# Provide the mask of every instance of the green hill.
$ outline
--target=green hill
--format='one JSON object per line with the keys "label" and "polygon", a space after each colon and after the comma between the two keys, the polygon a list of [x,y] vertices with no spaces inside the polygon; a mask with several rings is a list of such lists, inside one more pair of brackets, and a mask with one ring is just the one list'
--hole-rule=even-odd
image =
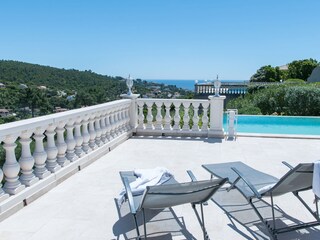
{"label": "green hill", "polygon": [[[0,89],[0,109],[9,109],[10,113],[14,113],[17,115],[0,119],[0,123],[13,121],[17,120],[51,113],[55,112],[57,108],[71,109],[98,104],[119,99],[120,94],[127,92],[125,79],[121,77],[112,77],[95,73],[90,70],[81,71],[73,69],[69,70],[15,61],[0,60],[0,83],[4,83],[5,87]],[[174,86],[165,86],[162,84],[151,83],[137,79],[134,84],[133,91],[142,95],[147,95],[152,97],[165,98],[169,96],[173,96],[175,92],[179,92],[182,98],[191,93]]]}

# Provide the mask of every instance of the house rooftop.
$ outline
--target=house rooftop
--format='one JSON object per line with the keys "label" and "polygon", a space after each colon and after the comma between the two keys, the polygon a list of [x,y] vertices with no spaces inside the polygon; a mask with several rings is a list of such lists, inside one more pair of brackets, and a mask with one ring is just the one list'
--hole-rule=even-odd
{"label": "house rooftop", "polygon": [[[259,170],[280,178],[289,169],[280,162],[285,161],[295,165],[301,162],[313,162],[319,159],[320,153],[320,140],[312,139],[295,139],[273,138],[240,137],[235,141],[228,141],[223,139],[203,138],[157,137],[135,137],[130,138],[85,168],[75,174],[36,200],[0,223],[0,239],[12,240],[63,239],[91,240],[110,239],[135,239],[136,235],[132,218],[128,211],[128,207],[126,203],[119,208],[115,200],[123,186],[119,176],[119,171],[140,168],[153,168],[159,166],[168,168],[179,182],[189,181],[186,170],[192,170],[198,179],[207,179],[211,176],[200,166],[204,164],[237,161],[241,161]],[[211,201],[204,208],[205,220],[208,233],[211,239],[269,239],[265,229],[245,200],[236,190],[226,192],[225,187],[214,195],[215,203]],[[187,204],[164,211],[152,211],[147,214],[148,221],[147,226],[149,239],[202,239],[202,232],[191,206]],[[280,221],[287,223],[303,220],[310,220],[310,216],[292,194],[288,194],[274,199],[278,209],[275,214],[281,215]],[[278,235],[280,239],[320,239],[320,227]],[[313,198],[311,192],[306,192],[305,196],[312,206]],[[268,203],[261,201],[264,205],[266,213],[271,214]],[[282,210],[290,215],[285,215]]]}

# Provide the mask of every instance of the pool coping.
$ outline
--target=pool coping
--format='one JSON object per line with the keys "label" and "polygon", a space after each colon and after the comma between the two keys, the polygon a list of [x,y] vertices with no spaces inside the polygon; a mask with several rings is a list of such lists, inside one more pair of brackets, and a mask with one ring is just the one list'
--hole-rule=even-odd
{"label": "pool coping", "polygon": [[253,137],[270,138],[279,138],[296,139],[309,139],[320,140],[320,135],[308,135],[290,134],[277,134],[259,133],[245,133],[241,132],[240,134],[239,131],[236,135],[238,136],[236,137]]}

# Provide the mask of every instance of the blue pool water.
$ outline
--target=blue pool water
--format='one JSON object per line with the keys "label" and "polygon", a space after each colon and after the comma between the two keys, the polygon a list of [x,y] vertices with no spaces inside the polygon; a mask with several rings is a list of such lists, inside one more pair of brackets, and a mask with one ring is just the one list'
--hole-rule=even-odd
{"label": "blue pool water", "polygon": [[[279,134],[286,134],[309,135],[320,135],[320,117],[303,117],[281,116],[266,116],[244,115],[238,115],[237,133],[256,133]],[[227,130],[227,118],[225,114],[224,119],[224,129]]]}

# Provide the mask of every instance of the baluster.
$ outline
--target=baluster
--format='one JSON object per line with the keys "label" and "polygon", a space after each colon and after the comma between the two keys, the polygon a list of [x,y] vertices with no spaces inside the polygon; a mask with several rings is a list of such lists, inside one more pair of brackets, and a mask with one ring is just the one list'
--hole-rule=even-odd
{"label": "baluster", "polygon": [[190,118],[189,115],[189,109],[190,103],[188,102],[184,102],[186,101],[182,102],[182,103],[184,107],[184,112],[183,121],[184,121],[183,128],[181,129],[186,130],[190,130],[189,123]]}
{"label": "baluster", "polygon": [[67,131],[66,141],[67,145],[67,152],[66,156],[68,160],[72,162],[78,159],[78,158],[75,153],[75,150],[76,142],[73,135],[74,123],[75,122],[73,119],[69,119],[69,120],[65,127]]}
{"label": "baluster", "polygon": [[138,117],[138,128],[140,129],[144,129],[144,118],[145,118],[143,113],[144,103],[140,101],[138,103],[139,112]]}
{"label": "baluster", "polygon": [[122,112],[122,108],[119,108],[117,114],[117,129],[118,135],[121,135],[123,132],[123,127]]}
{"label": "baluster", "polygon": [[204,131],[207,131],[208,129],[208,122],[209,120],[208,115],[208,111],[209,103],[207,102],[203,103],[202,104],[203,109],[202,124],[202,128],[200,128]]}
{"label": "baluster", "polygon": [[165,115],[164,119],[165,121],[164,126],[164,130],[171,130],[171,119],[170,110],[171,102],[167,101],[165,103],[164,101],[165,109]]}
{"label": "baluster", "polygon": [[94,123],[95,119],[95,115],[91,115],[89,119],[89,135],[90,133],[89,147],[93,150],[97,148],[97,146],[95,142],[96,133],[95,130]]}
{"label": "baluster", "polygon": [[122,127],[121,126],[122,130],[123,133],[127,131],[128,130],[127,127],[127,120],[126,116],[127,106],[123,106],[125,107],[122,107],[121,111],[121,115]]}
{"label": "baluster", "polygon": [[82,119],[81,117],[77,117],[76,121],[74,125],[75,127],[74,134],[74,138],[76,143],[75,148],[75,153],[79,158],[83,156],[85,154],[82,148],[83,141],[83,137],[81,133],[81,129],[82,123],[81,125]]}
{"label": "baluster", "polygon": [[124,125],[123,118],[122,112],[123,114],[123,107],[121,107],[118,112],[118,129],[119,131],[118,132],[120,136],[124,131],[124,127],[123,129]]}
{"label": "baluster", "polygon": [[88,122],[89,116],[87,115],[86,114],[82,122],[82,136],[83,138],[82,149],[86,154],[90,152],[91,152],[91,148],[89,146],[90,135],[88,131],[88,127],[89,121]]}
{"label": "baluster", "polygon": [[47,158],[47,154],[45,150],[44,149],[43,139],[45,138],[44,134],[45,128],[41,127],[40,127],[35,130],[35,133],[33,137],[35,140],[35,149],[33,155],[33,157],[35,161],[35,165],[34,174],[40,179],[42,179],[50,175],[50,173],[45,166],[46,165],[45,163]]}
{"label": "baluster", "polygon": [[114,121],[113,117],[114,113],[113,110],[114,112],[113,108],[110,112],[109,118],[110,126],[110,138],[111,140],[115,138],[114,129]]}
{"label": "baluster", "polygon": [[107,111],[106,116],[106,120],[105,118],[106,122],[106,138],[109,142],[112,138],[111,134],[111,130],[110,115],[110,111]]}
{"label": "baluster", "polygon": [[146,101],[147,109],[148,109],[147,116],[147,120],[146,129],[153,129],[153,121],[152,123],[153,119],[152,110],[153,102],[148,101],[147,103]]}
{"label": "baluster", "polygon": [[13,195],[18,193],[22,191],[25,187],[20,183],[18,175],[20,170],[20,166],[17,161],[16,158],[15,153],[15,149],[17,145],[15,142],[18,136],[19,135],[7,135],[4,140],[4,143],[3,148],[5,149],[6,155],[5,162],[3,166],[3,172],[5,176],[5,183],[3,189],[7,194]]}
{"label": "baluster", "polygon": [[[5,193],[5,192],[2,187],[2,183],[4,175],[2,170],[0,167],[0,202],[1,202],[8,198],[9,196],[9,194]],[[2,136],[1,138],[0,136],[0,145],[3,140]]]}
{"label": "baluster", "polygon": [[101,141],[101,137],[102,131],[100,127],[100,121],[101,117],[99,112],[96,116],[95,121],[95,125],[94,123],[96,134],[96,136],[95,141],[97,146],[100,147],[102,145]]}
{"label": "baluster", "polygon": [[54,135],[57,133],[53,130],[57,127],[51,124],[47,127],[45,134],[47,137],[47,145],[45,148],[45,150],[47,154],[46,168],[51,172],[53,173],[57,171],[61,168],[57,163],[57,159],[58,149],[55,144]]}
{"label": "baluster", "polygon": [[101,134],[101,143],[104,144],[105,144],[107,140],[106,137],[106,129],[107,131],[106,124],[106,112],[103,112],[101,116],[100,122]]}
{"label": "baluster", "polygon": [[120,111],[117,107],[115,114],[115,119],[114,117],[115,121],[115,130],[116,136],[119,136],[120,134],[120,117],[119,115]]}
{"label": "baluster", "polygon": [[174,104],[175,108],[174,123],[173,129],[176,130],[180,130],[180,110],[181,102],[175,102]]}
{"label": "baluster", "polygon": [[120,109],[116,108],[114,113],[113,116],[114,129],[114,133],[115,137],[119,136],[120,135],[119,128],[119,110]]}
{"label": "baluster", "polygon": [[30,186],[40,180],[36,177],[33,172],[33,168],[35,161],[32,155],[31,156],[30,144],[32,141],[31,136],[33,132],[34,131],[30,131],[26,130],[27,131],[23,131],[20,137],[19,141],[21,145],[21,156],[19,160],[19,162],[21,170],[20,182],[26,186]]}
{"label": "baluster", "polygon": [[199,119],[198,112],[200,103],[194,102],[193,104],[192,102],[194,114],[193,117],[193,123],[192,130],[197,131],[199,131]]}
{"label": "baluster", "polygon": [[131,130],[130,119],[130,105],[128,105],[125,110],[126,127],[127,132],[128,131]]}
{"label": "baluster", "polygon": [[156,104],[157,110],[156,121],[155,125],[155,129],[160,130],[162,130],[162,117],[161,113],[162,105],[163,103],[159,101],[158,101],[154,104]]}
{"label": "baluster", "polygon": [[57,162],[61,167],[67,166],[70,162],[66,157],[67,145],[66,141],[65,143],[64,135],[65,129],[64,127],[66,123],[62,121],[60,121],[56,129],[57,135],[57,141],[56,145],[58,149]]}

